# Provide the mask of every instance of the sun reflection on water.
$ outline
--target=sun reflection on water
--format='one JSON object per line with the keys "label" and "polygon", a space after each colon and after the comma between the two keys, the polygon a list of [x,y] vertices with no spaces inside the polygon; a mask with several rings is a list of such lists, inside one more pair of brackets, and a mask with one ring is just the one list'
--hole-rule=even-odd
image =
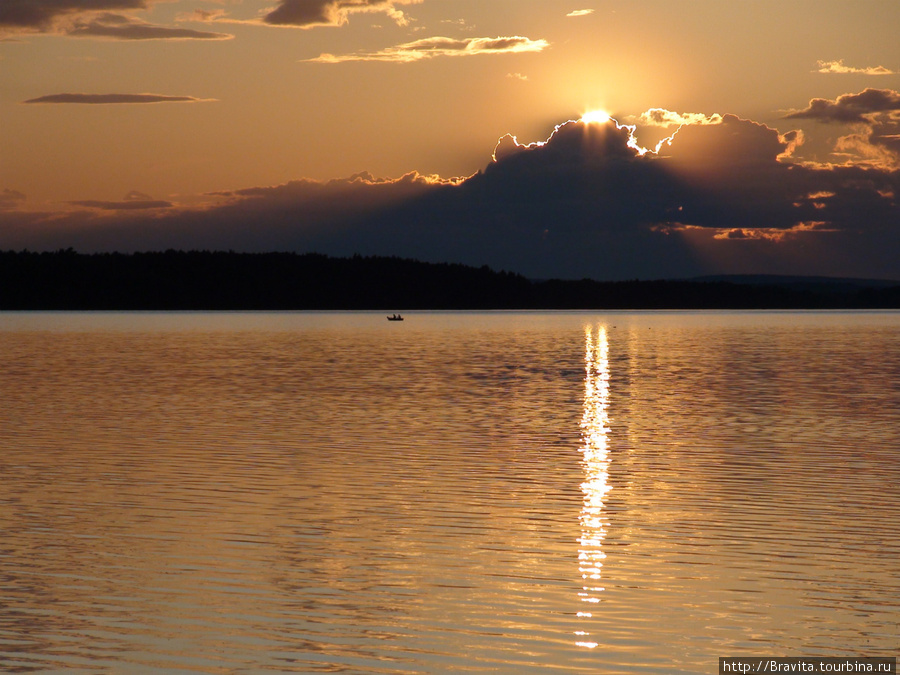
{"label": "sun reflection on water", "polygon": [[[583,463],[585,479],[581,486],[583,497],[583,504],[580,517],[581,533],[579,541],[579,567],[583,582],[579,597],[581,601],[590,605],[599,603],[604,589],[602,585],[602,569],[606,554],[602,551],[609,524],[605,519],[604,501],[611,488],[609,484],[608,422],[609,384],[608,340],[605,326],[598,326],[595,333],[588,325],[585,329],[585,384],[583,414],[581,423]],[[575,633],[581,638],[576,644],[581,647],[594,648],[599,644],[584,638],[590,635],[584,631],[579,631]],[[591,611],[587,608],[577,613],[581,617],[592,617]]]}

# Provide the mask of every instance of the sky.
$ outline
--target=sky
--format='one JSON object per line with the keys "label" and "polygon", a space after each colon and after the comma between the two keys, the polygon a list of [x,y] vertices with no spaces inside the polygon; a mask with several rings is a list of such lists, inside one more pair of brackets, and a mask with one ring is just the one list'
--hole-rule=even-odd
{"label": "sky", "polygon": [[751,2],[688,0],[0,0],[0,249],[111,251],[179,249],[315,251],[332,255],[388,255],[489,266],[540,278],[681,278],[705,274],[791,274],[900,279],[900,4],[894,0],[755,0]]}

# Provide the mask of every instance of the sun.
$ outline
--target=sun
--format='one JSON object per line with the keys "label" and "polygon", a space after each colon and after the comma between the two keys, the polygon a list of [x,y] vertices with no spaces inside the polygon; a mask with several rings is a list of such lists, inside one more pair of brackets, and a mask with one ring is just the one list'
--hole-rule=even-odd
{"label": "sun", "polygon": [[584,113],[580,119],[580,121],[586,124],[596,123],[597,124],[607,124],[611,119],[610,114],[603,110],[595,109]]}

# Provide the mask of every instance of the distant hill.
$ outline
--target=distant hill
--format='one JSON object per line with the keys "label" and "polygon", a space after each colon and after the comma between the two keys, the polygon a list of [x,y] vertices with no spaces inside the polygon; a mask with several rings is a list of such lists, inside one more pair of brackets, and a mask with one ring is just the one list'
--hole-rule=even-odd
{"label": "distant hill", "polygon": [[893,286],[900,286],[900,280],[868,279],[813,276],[765,275],[754,275],[744,274],[742,275],[712,275],[689,278],[688,281],[703,282],[724,282],[736,284],[777,286],[795,288],[818,288],[827,287],[833,289],[840,287],[847,290],[865,288],[887,288]]}
{"label": "distant hill", "polygon": [[368,257],[334,258],[314,253],[249,253],[194,251],[82,254],[69,249],[52,252],[0,252],[0,310],[297,310],[362,309],[385,310],[424,309],[770,309],[900,308],[900,283],[868,280],[757,276],[704,277],[699,279],[607,282],[587,279],[533,281],[514,273],[447,263],[436,264],[392,257]]}

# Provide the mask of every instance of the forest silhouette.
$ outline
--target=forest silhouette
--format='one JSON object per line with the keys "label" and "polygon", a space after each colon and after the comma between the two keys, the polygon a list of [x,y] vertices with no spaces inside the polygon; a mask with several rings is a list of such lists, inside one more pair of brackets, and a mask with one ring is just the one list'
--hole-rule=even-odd
{"label": "forest silhouette", "polygon": [[515,273],[448,263],[429,263],[394,257],[364,257],[336,258],[314,253],[247,253],[212,251],[180,251],[84,254],[68,249],[53,252],[0,251],[0,310],[373,310],[396,309],[823,309],[900,308],[900,282],[886,282],[793,277],[720,277],[689,280],[531,280]]}

